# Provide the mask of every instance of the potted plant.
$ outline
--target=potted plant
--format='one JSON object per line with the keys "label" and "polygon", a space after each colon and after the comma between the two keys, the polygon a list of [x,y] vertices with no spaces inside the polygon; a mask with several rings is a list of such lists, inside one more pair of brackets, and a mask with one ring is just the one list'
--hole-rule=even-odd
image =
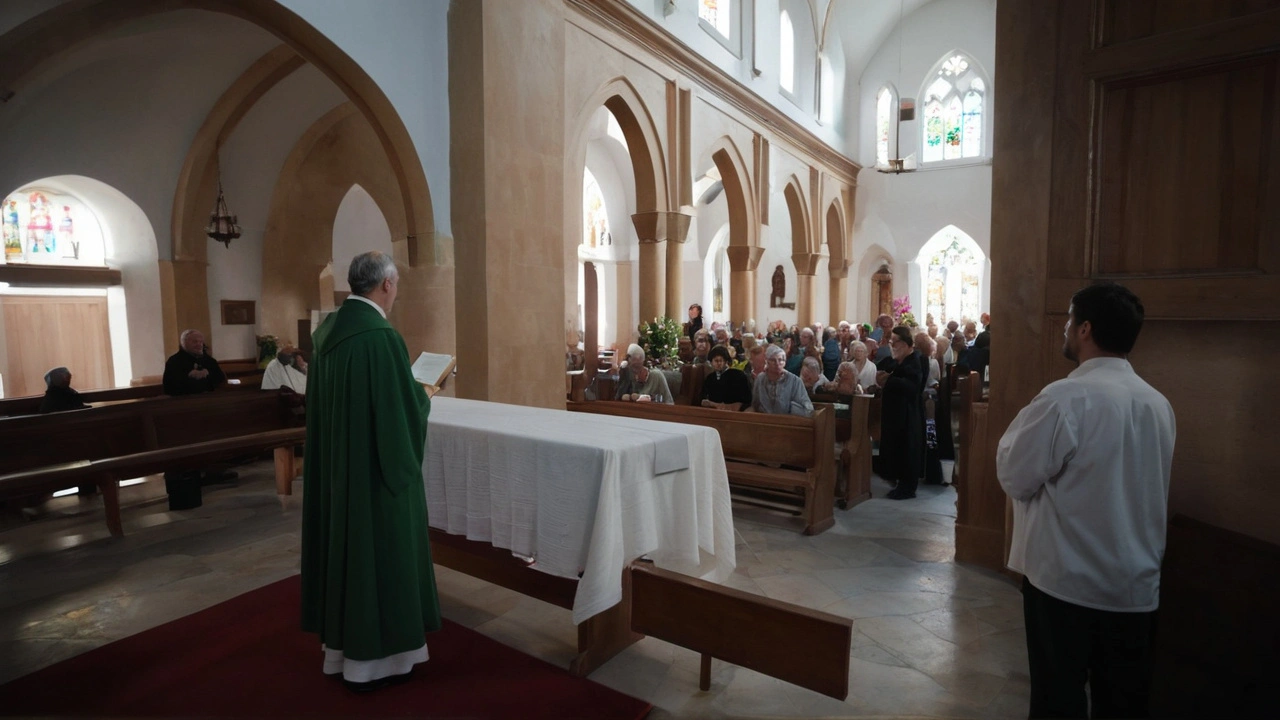
{"label": "potted plant", "polygon": [[648,322],[641,322],[638,328],[639,334],[638,344],[644,349],[647,363],[651,366],[658,366],[669,369],[679,365],[678,354],[681,325],[676,320],[666,317],[660,317]]}

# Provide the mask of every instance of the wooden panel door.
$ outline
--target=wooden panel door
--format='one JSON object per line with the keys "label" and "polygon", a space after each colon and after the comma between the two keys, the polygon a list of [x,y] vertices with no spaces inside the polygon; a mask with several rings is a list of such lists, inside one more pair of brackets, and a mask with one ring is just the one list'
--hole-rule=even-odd
{"label": "wooden panel door", "polygon": [[73,296],[6,296],[2,299],[4,314],[9,373],[5,383],[5,393],[11,397],[43,394],[45,388],[43,375],[54,367],[65,366],[73,373],[72,386],[79,390],[114,388],[114,380],[106,298]]}
{"label": "wooden panel door", "polygon": [[[1276,0],[1171,2],[1156,0],[1011,0],[997,4],[992,240],[993,324],[989,456],[1011,419],[1049,382],[1064,376],[1074,367],[1060,356],[1070,294],[1097,279],[1113,279],[1133,289],[1144,302],[1147,320],[1131,359],[1136,371],[1170,399],[1179,422],[1169,510],[1269,541],[1280,542],[1280,495],[1272,487],[1280,472],[1280,457],[1269,451],[1280,388],[1276,381],[1274,339],[1280,324],[1280,7]],[[996,487],[988,504],[957,529],[957,557],[998,568],[1004,564],[1004,499]]]}

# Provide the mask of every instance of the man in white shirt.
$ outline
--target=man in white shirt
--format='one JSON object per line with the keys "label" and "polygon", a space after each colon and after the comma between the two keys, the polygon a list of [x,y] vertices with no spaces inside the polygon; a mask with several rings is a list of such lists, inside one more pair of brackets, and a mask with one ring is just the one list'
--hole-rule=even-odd
{"label": "man in white shirt", "polygon": [[1064,355],[1079,365],[1067,378],[1048,385],[1013,421],[999,443],[996,460],[999,482],[1014,502],[1014,527],[1008,567],[1024,575],[1023,592],[1031,687],[1030,717],[1087,717],[1085,682],[1093,717],[1141,717],[1147,715],[1152,666],[1151,645],[1159,592],[1160,568],[1165,545],[1170,474],[1175,437],[1175,418],[1168,400],[1137,375],[1126,359],[1141,329],[1145,309],[1135,295],[1121,285],[1101,284],[1082,289],[1073,296],[1065,332]]}
{"label": "man in white shirt", "polygon": [[302,395],[306,395],[307,366],[305,360],[298,351],[291,349],[285,349],[277,354],[276,358],[265,369],[261,386],[261,390],[276,390],[285,386],[294,392]]}

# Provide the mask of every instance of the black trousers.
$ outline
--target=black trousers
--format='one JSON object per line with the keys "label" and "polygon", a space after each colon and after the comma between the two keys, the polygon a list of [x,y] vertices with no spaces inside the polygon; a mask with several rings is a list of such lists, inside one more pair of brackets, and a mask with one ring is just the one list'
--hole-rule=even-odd
{"label": "black trousers", "polygon": [[[1111,612],[1082,607],[1047,595],[1024,578],[1022,587],[1031,687],[1030,718],[1132,718],[1149,717],[1149,698],[1152,675],[1152,643],[1154,639],[1156,612]],[[1085,690],[1086,681],[1089,687],[1088,699]]]}

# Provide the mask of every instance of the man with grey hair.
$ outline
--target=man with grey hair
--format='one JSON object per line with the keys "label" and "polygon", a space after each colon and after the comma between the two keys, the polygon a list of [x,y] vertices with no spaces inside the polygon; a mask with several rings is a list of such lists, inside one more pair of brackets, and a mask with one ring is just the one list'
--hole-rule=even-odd
{"label": "man with grey hair", "polygon": [[302,630],[319,634],[324,656],[323,673],[341,677],[351,690],[362,693],[409,679],[414,667],[429,658],[424,634],[441,628],[441,616],[428,539],[428,522],[422,471],[430,400],[412,375],[406,343],[386,319],[397,297],[398,272],[391,256],[375,251],[354,257],[347,276],[353,294],[315,330],[308,391],[302,534]]}
{"label": "man with grey hair", "polygon": [[638,344],[631,344],[627,351],[627,366],[623,371],[615,396],[615,400],[639,402],[656,402],[666,404],[674,404],[670,389],[665,377],[661,371],[653,371],[645,365],[645,352]]}
{"label": "man with grey hair", "polygon": [[44,377],[47,388],[38,412],[42,414],[88,408],[90,406],[84,403],[79,393],[70,387],[72,375],[67,367],[58,367],[49,371]]}
{"label": "man with grey hair", "polygon": [[766,348],[765,372],[757,376],[754,384],[752,410],[758,412],[776,414],[789,414],[811,417],[813,413],[813,406],[800,378],[786,371],[786,352],[776,345],[771,345]]}
{"label": "man with grey hair", "polygon": [[165,395],[182,395],[197,394],[213,390],[226,383],[226,377],[215,359],[208,354],[203,333],[195,329],[187,329],[180,334],[180,350],[166,360],[163,378],[163,389]]}

